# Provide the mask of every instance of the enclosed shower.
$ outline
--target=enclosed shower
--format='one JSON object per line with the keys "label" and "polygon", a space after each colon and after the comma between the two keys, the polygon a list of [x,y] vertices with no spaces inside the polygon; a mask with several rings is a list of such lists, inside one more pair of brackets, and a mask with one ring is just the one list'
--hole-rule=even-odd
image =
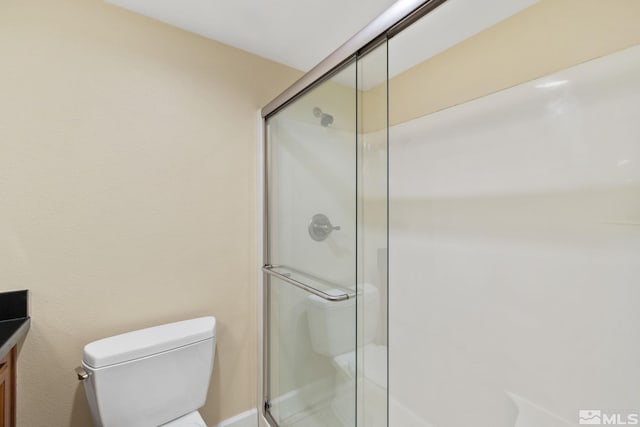
{"label": "enclosed shower", "polygon": [[586,424],[634,425],[640,420],[640,32],[640,2],[633,0],[600,1],[590,0],[435,0],[398,2],[262,110],[264,126],[264,186],[261,303],[261,425],[288,427],[558,427]]}

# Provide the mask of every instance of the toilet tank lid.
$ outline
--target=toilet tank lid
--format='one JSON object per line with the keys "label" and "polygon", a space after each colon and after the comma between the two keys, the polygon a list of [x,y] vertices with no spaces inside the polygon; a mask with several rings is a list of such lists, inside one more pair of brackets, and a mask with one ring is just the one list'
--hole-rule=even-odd
{"label": "toilet tank lid", "polygon": [[208,339],[215,339],[216,318],[212,317],[202,317],[134,331],[95,341],[84,346],[83,362],[93,368],[100,368],[149,356]]}

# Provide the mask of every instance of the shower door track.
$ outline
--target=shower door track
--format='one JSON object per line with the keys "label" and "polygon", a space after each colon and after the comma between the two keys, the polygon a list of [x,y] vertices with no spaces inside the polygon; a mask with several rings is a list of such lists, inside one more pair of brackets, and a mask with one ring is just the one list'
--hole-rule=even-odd
{"label": "shower door track", "polygon": [[264,120],[335,74],[358,55],[362,55],[374,48],[381,42],[391,38],[419,19],[447,1],[445,0],[398,0],[391,6],[360,31],[304,75],[291,86],[261,109],[261,114]]}

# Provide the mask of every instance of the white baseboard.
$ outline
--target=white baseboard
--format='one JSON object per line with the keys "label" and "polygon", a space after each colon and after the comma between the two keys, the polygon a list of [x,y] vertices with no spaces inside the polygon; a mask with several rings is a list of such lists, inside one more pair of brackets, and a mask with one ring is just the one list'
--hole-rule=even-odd
{"label": "white baseboard", "polygon": [[223,421],[219,423],[216,427],[258,427],[258,413],[256,408],[249,410],[230,418]]}

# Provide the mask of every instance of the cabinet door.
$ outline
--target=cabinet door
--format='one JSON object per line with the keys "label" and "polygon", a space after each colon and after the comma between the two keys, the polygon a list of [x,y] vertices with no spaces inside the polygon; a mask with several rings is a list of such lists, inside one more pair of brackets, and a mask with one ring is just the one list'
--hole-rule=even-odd
{"label": "cabinet door", "polygon": [[13,359],[15,347],[6,358],[0,362],[0,427],[14,427],[14,372]]}

